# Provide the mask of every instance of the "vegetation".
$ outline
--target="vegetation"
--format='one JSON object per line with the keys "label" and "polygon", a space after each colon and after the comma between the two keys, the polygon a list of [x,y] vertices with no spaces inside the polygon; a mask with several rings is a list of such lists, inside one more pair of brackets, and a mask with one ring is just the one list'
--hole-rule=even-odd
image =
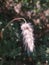
{"label": "vegetation", "polygon": [[[0,65],[48,65],[49,63],[49,0],[0,0]],[[21,28],[20,29],[21,23],[25,22],[21,19],[18,18],[24,18],[26,21],[31,23],[34,29],[34,38],[35,38],[34,42],[35,46],[35,50],[31,55],[31,52],[29,57],[23,46],[23,42],[22,37],[23,37],[21,33],[22,33]],[[18,19],[14,21],[13,20],[13,19]],[[12,21],[14,22],[11,22]]]}

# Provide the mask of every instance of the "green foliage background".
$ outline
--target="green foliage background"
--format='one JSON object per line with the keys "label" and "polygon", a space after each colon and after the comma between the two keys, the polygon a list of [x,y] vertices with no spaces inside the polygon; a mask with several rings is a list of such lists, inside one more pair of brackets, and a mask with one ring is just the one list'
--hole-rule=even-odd
{"label": "green foliage background", "polygon": [[[0,65],[18,65],[19,62],[19,65],[24,65],[24,64],[28,65],[32,65],[33,62],[34,64],[35,65],[41,65],[42,62],[43,64],[44,65],[44,62],[45,64],[47,60],[49,65],[49,30],[48,28],[48,32],[45,33],[46,27],[44,29],[43,26],[45,26],[45,21],[44,23],[41,21],[40,25],[35,25],[31,19],[29,19],[29,21],[28,20],[28,19],[27,17],[26,19],[28,22],[31,22],[34,27],[34,31],[35,41],[35,51],[31,54],[30,55],[31,59],[32,57],[32,61],[29,61],[28,57],[29,58],[23,47],[22,35],[21,32],[20,25],[22,21],[17,21],[17,24],[16,21],[13,23],[12,23],[4,30],[3,35],[3,39],[0,38]],[[33,10],[34,11],[35,10],[37,14],[40,13],[40,12],[45,10],[49,8],[49,0],[39,0],[40,1],[41,9],[40,10],[36,8],[35,4],[36,4],[38,0],[26,0],[22,0],[23,4],[21,5],[23,5],[23,9],[26,10]],[[5,4],[1,4],[5,2],[4,1],[2,0],[2,3],[0,0],[0,8],[2,8],[2,11],[5,11],[0,13],[0,33],[1,31],[7,24],[10,20],[12,20],[15,15],[15,12],[13,10],[13,8],[12,8],[6,12],[6,10],[4,10],[4,5]],[[15,4],[16,3],[20,2],[20,0],[14,0]],[[38,35],[40,34],[42,33],[42,34],[39,38]],[[45,17],[49,20],[49,16]],[[37,33],[37,37],[36,39],[36,35]],[[49,22],[47,23],[48,25],[49,23]],[[29,2],[32,1],[31,3]],[[0,35],[1,37],[1,33]],[[35,17],[36,19],[36,16]]]}

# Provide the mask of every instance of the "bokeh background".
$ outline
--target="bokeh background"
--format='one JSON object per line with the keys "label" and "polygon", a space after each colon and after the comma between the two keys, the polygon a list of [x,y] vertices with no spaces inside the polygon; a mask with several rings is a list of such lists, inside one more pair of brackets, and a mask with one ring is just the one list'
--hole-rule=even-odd
{"label": "bokeh background", "polygon": [[[49,65],[49,0],[0,0],[0,65]],[[21,31],[20,27],[23,21],[24,22],[23,20],[18,20],[13,22],[8,25],[8,27],[5,26],[13,19],[15,18],[25,18],[28,23],[29,21],[32,25],[34,29],[34,38],[35,38],[34,42],[35,46],[35,50],[31,55],[31,52],[29,57],[27,53],[25,50],[23,45],[23,41],[22,39],[23,37],[21,33],[23,32]]]}

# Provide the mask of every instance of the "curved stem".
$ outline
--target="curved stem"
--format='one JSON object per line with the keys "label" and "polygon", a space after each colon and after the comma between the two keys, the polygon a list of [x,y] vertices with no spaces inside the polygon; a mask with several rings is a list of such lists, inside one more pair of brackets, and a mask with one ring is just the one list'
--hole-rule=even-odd
{"label": "curved stem", "polygon": [[13,19],[6,25],[4,29],[8,27],[10,23],[14,22],[16,20],[22,20],[20,19],[24,20],[25,23],[27,21],[23,18],[15,18]]}
{"label": "curved stem", "polygon": [[1,30],[2,35],[3,37],[3,33],[5,29],[9,26],[9,24],[15,21],[16,20],[23,20],[26,24],[26,22],[25,18],[15,18],[13,19],[3,28],[4,30]]}

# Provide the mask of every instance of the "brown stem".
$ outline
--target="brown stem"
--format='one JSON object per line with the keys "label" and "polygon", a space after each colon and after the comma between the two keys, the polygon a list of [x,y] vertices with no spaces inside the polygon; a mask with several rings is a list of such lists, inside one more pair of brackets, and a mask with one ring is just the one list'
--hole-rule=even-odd
{"label": "brown stem", "polygon": [[2,36],[3,39],[3,34],[4,30],[10,25],[9,24],[17,20],[23,20],[25,22],[27,21],[23,18],[16,18],[12,19],[3,29],[5,29],[3,30],[1,30]]}

